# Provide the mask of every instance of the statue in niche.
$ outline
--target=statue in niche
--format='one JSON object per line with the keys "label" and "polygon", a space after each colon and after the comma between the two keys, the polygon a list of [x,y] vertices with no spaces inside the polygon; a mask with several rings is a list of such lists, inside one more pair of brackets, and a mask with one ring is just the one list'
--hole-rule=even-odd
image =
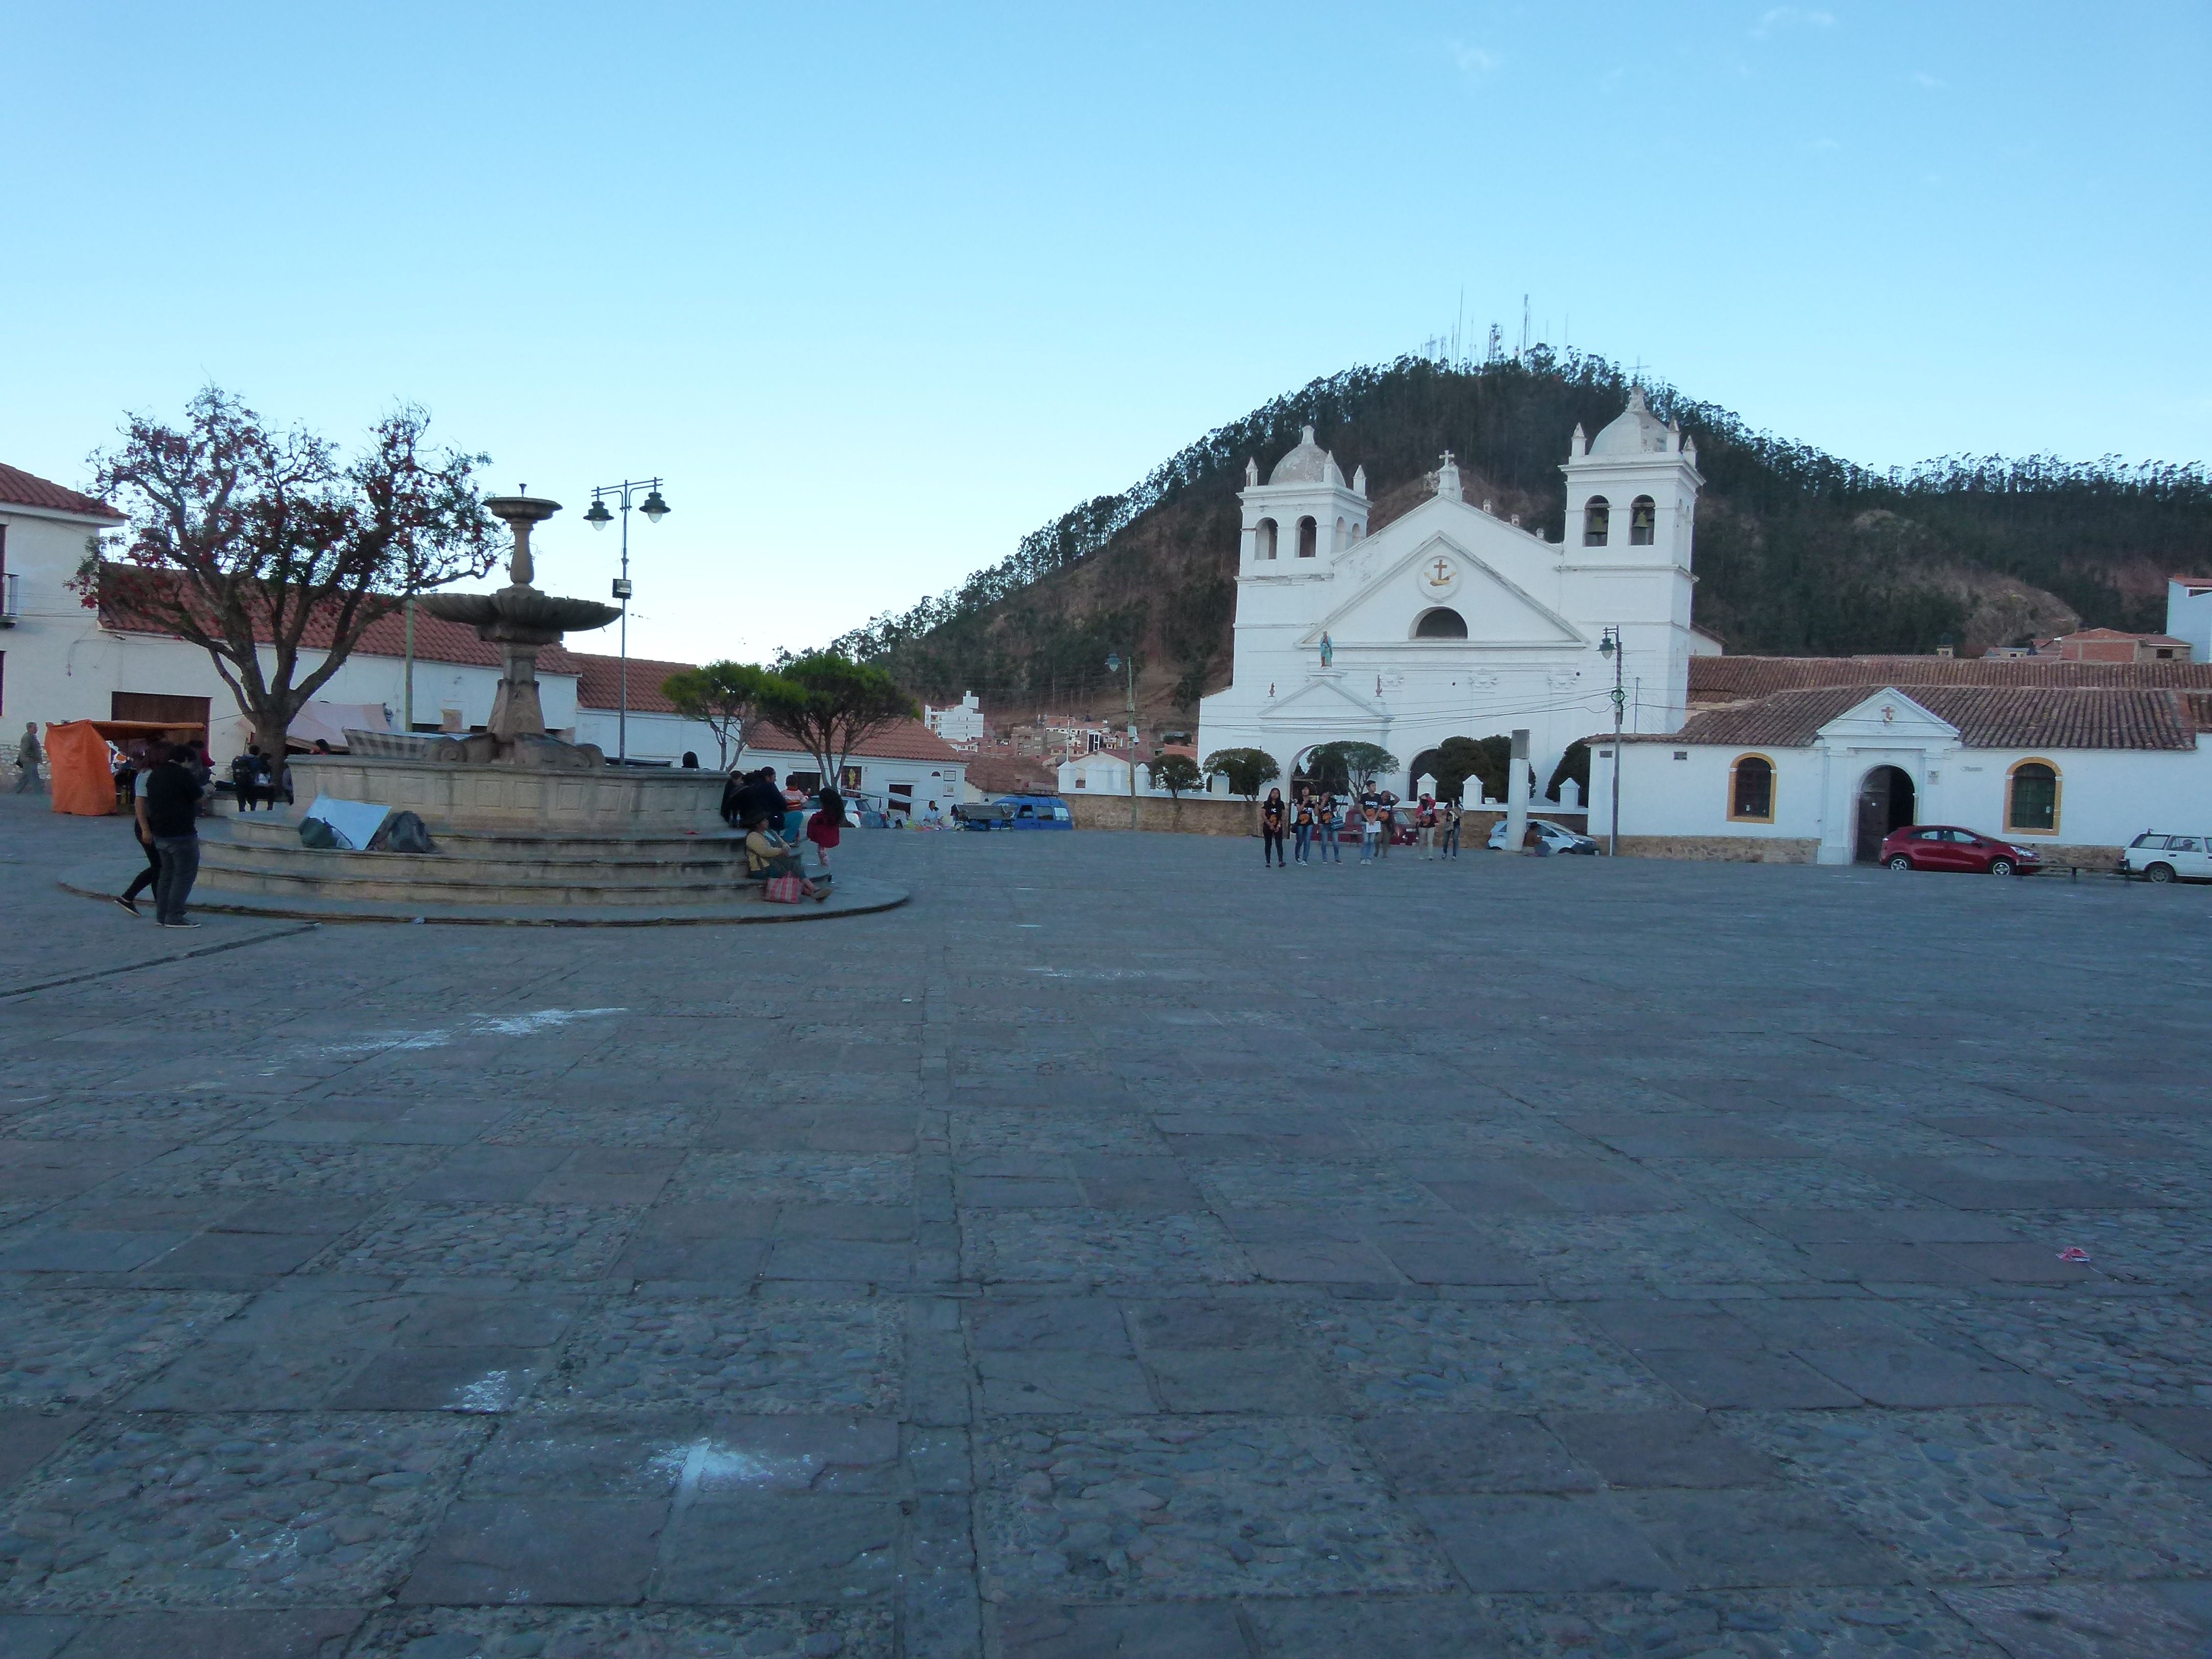
{"label": "statue in niche", "polygon": [[1325,630],[1320,641],[1320,659],[1322,667],[1325,670],[1332,667],[1334,649],[1332,638]]}

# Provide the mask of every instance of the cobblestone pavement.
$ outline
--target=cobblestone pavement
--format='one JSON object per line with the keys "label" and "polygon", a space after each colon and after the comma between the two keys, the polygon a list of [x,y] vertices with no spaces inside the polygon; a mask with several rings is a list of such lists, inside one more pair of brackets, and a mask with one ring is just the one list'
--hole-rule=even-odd
{"label": "cobblestone pavement", "polygon": [[858,836],[839,858],[912,885],[914,903],[888,915],[762,931],[210,927],[179,937],[51,889],[52,873],[111,845],[128,876],[124,828],[0,802],[0,1659],[1424,1659],[1462,1655],[2072,1659],[2212,1655],[2211,891],[1821,870],[1485,857],[1264,872],[1239,842],[1159,836]]}

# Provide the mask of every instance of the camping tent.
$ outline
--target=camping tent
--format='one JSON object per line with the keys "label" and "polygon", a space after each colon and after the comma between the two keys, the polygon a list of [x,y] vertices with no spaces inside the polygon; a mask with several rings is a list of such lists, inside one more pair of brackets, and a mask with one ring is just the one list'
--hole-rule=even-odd
{"label": "camping tent", "polygon": [[[395,729],[386,705],[311,701],[296,712],[288,731],[288,750],[297,751],[310,750],[319,738],[341,753],[347,749],[346,732],[349,728],[380,732]],[[219,762],[244,751],[253,740],[251,721],[241,714],[216,722],[214,750]]]}

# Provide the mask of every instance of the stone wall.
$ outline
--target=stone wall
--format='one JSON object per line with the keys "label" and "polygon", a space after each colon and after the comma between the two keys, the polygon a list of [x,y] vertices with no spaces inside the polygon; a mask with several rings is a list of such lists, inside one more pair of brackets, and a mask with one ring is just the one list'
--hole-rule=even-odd
{"label": "stone wall", "polygon": [[1814,862],[1819,845],[1818,839],[1741,836],[1623,836],[1619,840],[1619,852],[1621,856],[1710,861],[1806,864]]}
{"label": "stone wall", "polygon": [[[1188,797],[1182,800],[1178,817],[1176,802],[1167,798],[1140,796],[1137,799],[1139,830],[1152,831],[1169,831],[1227,836],[1257,835],[1255,808],[1242,799]],[[1069,805],[1077,828],[1127,831],[1131,827],[1128,796],[1070,793],[1059,797]]]}

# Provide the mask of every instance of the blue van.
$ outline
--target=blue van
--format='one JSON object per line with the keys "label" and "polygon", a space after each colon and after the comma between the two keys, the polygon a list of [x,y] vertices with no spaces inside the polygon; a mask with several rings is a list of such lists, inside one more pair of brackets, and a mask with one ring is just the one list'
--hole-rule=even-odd
{"label": "blue van", "polygon": [[975,830],[1066,830],[1073,829],[1072,812],[1063,799],[1054,795],[1019,794],[1002,796],[991,802],[957,805],[952,811],[961,829]]}

